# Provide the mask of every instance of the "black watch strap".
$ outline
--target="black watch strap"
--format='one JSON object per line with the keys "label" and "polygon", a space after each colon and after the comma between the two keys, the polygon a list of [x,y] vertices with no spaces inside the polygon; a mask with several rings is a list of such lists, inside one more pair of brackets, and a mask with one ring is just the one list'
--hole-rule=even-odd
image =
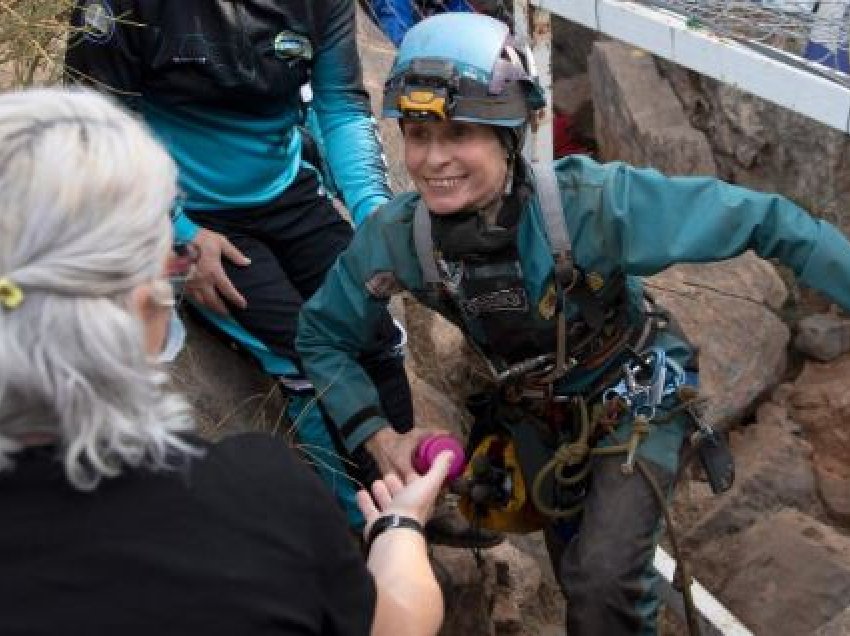
{"label": "black watch strap", "polygon": [[370,550],[373,543],[378,536],[387,530],[395,528],[407,528],[415,530],[424,536],[425,535],[423,526],[416,520],[412,518],[396,514],[389,514],[378,518],[373,524],[369,531],[366,541],[367,552]]}

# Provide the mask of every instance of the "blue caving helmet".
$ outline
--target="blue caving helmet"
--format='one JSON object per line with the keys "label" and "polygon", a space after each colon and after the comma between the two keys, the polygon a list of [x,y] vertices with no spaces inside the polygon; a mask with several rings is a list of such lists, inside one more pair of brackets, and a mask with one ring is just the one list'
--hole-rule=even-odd
{"label": "blue caving helmet", "polygon": [[506,24],[484,15],[468,13],[444,13],[425,19],[408,31],[399,48],[389,77],[385,84],[382,115],[388,118],[452,120],[479,123],[511,129],[516,135],[516,142],[521,143],[531,114],[545,105],[545,97],[533,70],[530,52],[518,50]]}

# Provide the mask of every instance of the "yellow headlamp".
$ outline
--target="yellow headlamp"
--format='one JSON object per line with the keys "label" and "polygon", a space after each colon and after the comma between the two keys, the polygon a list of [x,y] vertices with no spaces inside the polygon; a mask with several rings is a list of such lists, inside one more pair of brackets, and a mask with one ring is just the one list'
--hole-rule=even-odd
{"label": "yellow headlamp", "polygon": [[447,100],[445,90],[436,89],[412,88],[398,97],[398,108],[403,116],[418,119],[432,117],[441,120],[447,119],[446,104]]}

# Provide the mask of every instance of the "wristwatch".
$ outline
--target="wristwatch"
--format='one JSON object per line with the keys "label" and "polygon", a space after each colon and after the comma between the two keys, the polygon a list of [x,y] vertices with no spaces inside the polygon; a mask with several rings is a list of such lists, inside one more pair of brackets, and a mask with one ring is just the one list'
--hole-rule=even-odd
{"label": "wristwatch", "polygon": [[373,543],[378,536],[387,530],[398,528],[407,528],[415,530],[424,537],[425,535],[423,526],[415,519],[394,513],[379,517],[373,524],[369,531],[366,541],[366,545],[367,551],[370,550]]}

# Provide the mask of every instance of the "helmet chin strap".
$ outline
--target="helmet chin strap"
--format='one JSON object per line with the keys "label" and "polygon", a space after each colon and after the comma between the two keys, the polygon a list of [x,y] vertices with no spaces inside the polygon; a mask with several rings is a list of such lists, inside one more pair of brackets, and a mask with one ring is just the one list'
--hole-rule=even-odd
{"label": "helmet chin strap", "polygon": [[479,216],[483,219],[487,228],[498,227],[498,214],[502,207],[505,198],[511,195],[513,190],[515,159],[515,154],[510,147],[500,135],[504,147],[506,152],[506,173],[504,187],[495,193],[493,198],[487,203],[479,207],[476,211]]}
{"label": "helmet chin strap", "polygon": [[508,196],[512,194],[513,190],[514,182],[515,163],[516,155],[513,153],[509,153],[506,159],[507,165],[505,184],[503,192],[504,196]]}
{"label": "helmet chin strap", "polygon": [[486,228],[488,229],[499,226],[497,222],[499,211],[501,210],[504,198],[504,194],[502,192],[498,192],[490,203],[484,205],[477,209],[477,213],[484,222]]}

